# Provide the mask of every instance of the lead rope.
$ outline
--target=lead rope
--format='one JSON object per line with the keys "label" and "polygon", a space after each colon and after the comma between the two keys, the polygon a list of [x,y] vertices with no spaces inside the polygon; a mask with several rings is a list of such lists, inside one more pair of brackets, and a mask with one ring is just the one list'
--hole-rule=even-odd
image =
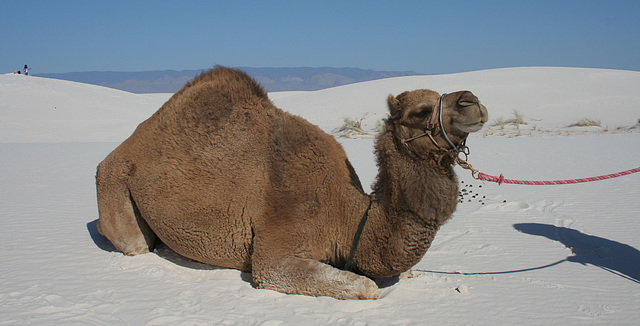
{"label": "lead rope", "polygon": [[472,176],[474,179],[498,183],[499,186],[504,183],[508,184],[531,185],[561,185],[582,183],[605,180],[632,174],[635,173],[640,172],[640,167],[628,170],[610,174],[592,177],[563,180],[541,181],[518,180],[506,179],[501,173],[499,177],[485,174],[473,168],[471,164],[456,156],[456,162],[463,168],[471,171]]}

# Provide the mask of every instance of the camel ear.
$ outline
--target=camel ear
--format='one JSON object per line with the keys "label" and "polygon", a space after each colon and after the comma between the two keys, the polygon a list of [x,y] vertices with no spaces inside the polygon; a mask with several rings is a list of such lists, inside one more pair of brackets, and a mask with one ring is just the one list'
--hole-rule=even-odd
{"label": "camel ear", "polygon": [[400,104],[398,100],[392,95],[389,95],[387,99],[388,108],[392,119],[396,119],[399,115],[401,111]]}

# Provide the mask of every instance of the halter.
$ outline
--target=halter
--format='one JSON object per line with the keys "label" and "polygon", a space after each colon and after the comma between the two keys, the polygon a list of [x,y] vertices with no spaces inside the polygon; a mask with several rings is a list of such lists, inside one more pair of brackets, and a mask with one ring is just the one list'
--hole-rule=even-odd
{"label": "halter", "polygon": [[[402,126],[413,128],[423,129],[424,133],[408,138],[401,138],[396,136],[403,144],[408,146],[408,143],[416,139],[427,136],[439,150],[450,151],[455,152],[456,157],[462,152],[465,156],[465,160],[469,153],[469,149],[466,145],[466,138],[457,146],[451,141],[443,127],[442,119],[443,99],[446,93],[441,95],[439,101],[438,110],[433,110],[428,123],[424,124],[417,124],[401,123]],[[433,136],[437,135],[438,131],[441,131],[444,138],[451,148],[448,150],[439,145]]]}

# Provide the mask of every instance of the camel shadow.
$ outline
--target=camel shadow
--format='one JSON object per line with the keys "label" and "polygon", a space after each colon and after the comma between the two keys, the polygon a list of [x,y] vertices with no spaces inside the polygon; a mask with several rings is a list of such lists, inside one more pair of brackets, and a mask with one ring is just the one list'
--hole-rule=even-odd
{"label": "camel shadow", "polygon": [[[206,270],[222,270],[229,269],[195,261],[180,255],[167,246],[158,239],[154,246],[154,253],[160,257],[176,265],[191,269]],[[108,252],[119,252],[108,239],[103,236],[98,232],[96,227],[98,220],[94,220],[94,221],[87,223],[87,229],[95,245],[101,249]],[[251,273],[241,272],[241,279],[253,285],[253,281]]]}
{"label": "camel shadow", "polygon": [[523,223],[512,226],[517,230],[527,234],[546,237],[551,240],[557,241],[573,251],[573,256],[567,257],[565,261],[579,263],[584,265],[589,264],[595,266],[619,276],[640,284],[640,251],[635,248],[628,245],[611,240],[583,233],[573,229],[546,224],[532,223]]}
{"label": "camel shadow", "polygon": [[97,219],[93,221],[86,224],[86,226],[92,240],[97,247],[105,251],[110,252],[114,252],[118,251],[107,238],[106,238],[99,233],[96,226],[97,226],[98,221]]}

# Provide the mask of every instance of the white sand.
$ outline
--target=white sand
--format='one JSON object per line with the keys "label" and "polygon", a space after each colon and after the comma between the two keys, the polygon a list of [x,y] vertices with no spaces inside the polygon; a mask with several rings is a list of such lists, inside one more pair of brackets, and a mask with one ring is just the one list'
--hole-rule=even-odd
{"label": "white sand", "polygon": [[[442,227],[429,251],[417,266],[414,279],[383,280],[383,297],[375,301],[342,301],[324,297],[305,297],[252,288],[249,275],[188,261],[163,248],[154,253],[129,258],[114,250],[94,229],[97,213],[94,182],[95,166],[171,95],[167,94],[139,95],[83,84],[10,74],[0,76],[0,312],[0,325],[207,325],[211,324],[252,325],[401,325],[412,324],[453,325],[635,325],[640,317],[640,202],[638,196],[640,173],[605,181],[563,186],[533,186],[499,185],[474,181],[466,171],[456,168],[467,194],[451,221]],[[640,166],[640,134],[635,126],[640,115],[640,72],[561,68],[512,68],[447,75],[393,78],[313,92],[271,93],[276,105],[311,120],[329,132],[340,126],[344,117],[361,118],[366,112],[365,125],[370,131],[385,114],[386,95],[426,87],[441,92],[471,89],[488,108],[491,122],[501,116],[506,120],[517,110],[528,124],[490,127],[469,139],[471,164],[485,173],[523,179],[566,179],[607,174]],[[366,187],[371,184],[376,174],[371,139],[340,139]],[[566,128],[583,117],[601,121],[601,127]]]}

